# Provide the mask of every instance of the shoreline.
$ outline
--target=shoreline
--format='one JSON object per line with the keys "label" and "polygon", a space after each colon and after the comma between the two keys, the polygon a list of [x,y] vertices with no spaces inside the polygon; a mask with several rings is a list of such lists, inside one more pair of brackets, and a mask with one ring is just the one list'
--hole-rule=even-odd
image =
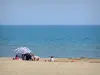
{"label": "shoreline", "polygon": [[[82,62],[95,63],[100,63],[100,58],[54,58],[55,60],[55,62]],[[5,60],[3,61],[8,60],[10,60],[8,61],[13,60],[13,57],[0,57],[0,61],[3,60],[1,61]],[[40,58],[39,62],[49,62],[47,61],[51,58]],[[33,62],[34,62],[34,61],[33,60]]]}

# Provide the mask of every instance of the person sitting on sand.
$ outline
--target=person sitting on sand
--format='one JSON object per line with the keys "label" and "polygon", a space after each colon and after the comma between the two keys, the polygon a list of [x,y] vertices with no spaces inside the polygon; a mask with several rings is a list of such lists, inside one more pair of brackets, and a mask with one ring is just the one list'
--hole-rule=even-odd
{"label": "person sitting on sand", "polygon": [[32,52],[31,55],[31,60],[34,61],[35,61],[34,56],[35,56]]}
{"label": "person sitting on sand", "polygon": [[33,61],[39,61],[40,57],[39,56],[35,56],[35,54],[31,53],[32,62]]}
{"label": "person sitting on sand", "polygon": [[39,61],[40,57],[38,56],[34,56],[34,61],[37,60],[35,61]]}
{"label": "person sitting on sand", "polygon": [[19,58],[17,54],[14,59],[13,57],[13,60],[19,60]]}
{"label": "person sitting on sand", "polygon": [[51,55],[50,62],[54,62],[55,61],[53,55],[52,57]]}
{"label": "person sitting on sand", "polygon": [[28,53],[26,55],[26,60],[32,60],[31,55],[32,54]]}

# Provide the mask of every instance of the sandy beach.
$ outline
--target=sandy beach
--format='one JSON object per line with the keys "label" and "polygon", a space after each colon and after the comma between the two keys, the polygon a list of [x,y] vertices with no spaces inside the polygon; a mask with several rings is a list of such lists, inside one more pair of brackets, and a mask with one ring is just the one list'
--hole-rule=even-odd
{"label": "sandy beach", "polygon": [[69,58],[71,59],[65,58],[56,58],[56,61],[54,62],[47,62],[43,61],[48,59],[46,58],[41,58],[41,60],[39,61],[30,61],[16,60],[12,60],[12,58],[2,57],[0,59],[0,75],[100,75],[100,59],[85,59],[87,58],[83,59],[73,59]]}

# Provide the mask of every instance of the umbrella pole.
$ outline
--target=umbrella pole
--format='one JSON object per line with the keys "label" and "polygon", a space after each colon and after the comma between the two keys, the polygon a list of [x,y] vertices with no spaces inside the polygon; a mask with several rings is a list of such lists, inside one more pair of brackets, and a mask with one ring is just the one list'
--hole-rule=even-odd
{"label": "umbrella pole", "polygon": [[22,60],[25,60],[25,56],[26,55],[22,54]]}

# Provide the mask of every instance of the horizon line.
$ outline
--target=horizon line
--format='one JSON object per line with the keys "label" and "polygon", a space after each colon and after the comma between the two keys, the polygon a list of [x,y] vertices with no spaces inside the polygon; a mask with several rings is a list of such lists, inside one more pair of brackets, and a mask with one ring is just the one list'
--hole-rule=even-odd
{"label": "horizon line", "polygon": [[[32,25],[32,26],[59,26],[60,25],[60,26],[63,25],[63,26],[70,26],[70,24],[68,25],[68,24],[48,24],[46,25],[46,24],[43,25],[43,24],[18,24],[18,27],[20,25],[22,26],[22,25],[25,26],[25,25]],[[91,26],[91,25],[100,25],[100,24],[87,24],[87,26]],[[84,26],[84,25],[86,26],[86,24],[80,24],[80,25],[78,24],[78,25],[76,25],[76,26]],[[9,26],[10,24],[9,25],[8,24],[0,24],[0,26],[8,25]],[[11,25],[13,25],[13,26],[17,26],[17,24],[11,24]],[[74,25],[75,26],[75,25]]]}

